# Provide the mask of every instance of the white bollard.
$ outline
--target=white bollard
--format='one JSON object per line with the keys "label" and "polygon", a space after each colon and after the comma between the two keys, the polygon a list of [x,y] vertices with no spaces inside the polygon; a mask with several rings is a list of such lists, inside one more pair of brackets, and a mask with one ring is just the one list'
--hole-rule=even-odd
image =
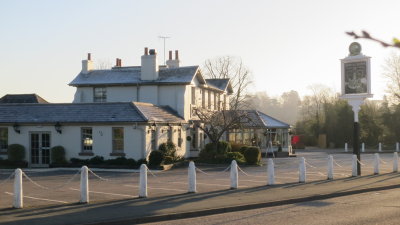
{"label": "white bollard", "polygon": [[398,172],[398,153],[396,152],[394,152],[393,159],[393,172]]}
{"label": "white bollard", "polygon": [[139,198],[146,198],[148,194],[147,193],[147,172],[148,168],[147,168],[146,164],[142,164],[140,167],[140,171],[139,188]]}
{"label": "white bollard", "polygon": [[378,151],[381,152],[382,152],[382,145],[379,141],[378,147]]}
{"label": "white bollard", "polygon": [[89,203],[89,191],[88,174],[88,167],[86,166],[82,166],[81,170],[80,187],[80,203]]}
{"label": "white bollard", "polygon": [[273,159],[269,158],[268,161],[268,165],[267,169],[268,177],[267,185],[274,185],[275,183],[274,166],[274,164]]}
{"label": "white bollard", "polygon": [[357,161],[357,155],[352,155],[352,175],[353,177],[357,177],[358,176],[357,163],[358,159]]}
{"label": "white bollard", "polygon": [[237,162],[234,160],[232,160],[230,171],[231,188],[232,189],[237,189],[238,187],[238,171]]}
{"label": "white bollard", "polygon": [[22,170],[18,168],[15,170],[14,181],[14,194],[13,207],[18,209],[23,208],[23,194],[22,175]]}
{"label": "white bollard", "polygon": [[396,152],[399,152],[399,142],[396,142]]}
{"label": "white bollard", "polygon": [[365,143],[362,143],[362,152],[365,152]]}
{"label": "white bollard", "polygon": [[327,179],[329,180],[333,180],[333,175],[334,171],[333,170],[333,157],[334,156],[330,155],[328,157],[327,173]]}
{"label": "white bollard", "polygon": [[348,152],[348,143],[345,143],[345,152]]}
{"label": "white bollard", "polygon": [[299,167],[299,183],[305,183],[306,181],[306,173],[305,158],[303,157],[300,158]]}
{"label": "white bollard", "polygon": [[375,153],[374,156],[374,173],[375,175],[379,174],[380,161],[379,154],[380,153]]}
{"label": "white bollard", "polygon": [[190,161],[188,169],[188,192],[191,193],[195,193],[197,192],[196,185],[196,169],[195,165],[193,161]]}

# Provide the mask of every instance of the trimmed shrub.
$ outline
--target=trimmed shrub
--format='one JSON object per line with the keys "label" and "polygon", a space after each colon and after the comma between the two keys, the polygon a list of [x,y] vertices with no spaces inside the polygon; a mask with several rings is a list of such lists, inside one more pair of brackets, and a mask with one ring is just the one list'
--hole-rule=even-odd
{"label": "trimmed shrub", "polygon": [[244,152],[244,157],[247,163],[247,164],[251,164],[253,165],[258,164],[261,158],[261,150],[257,147],[248,147]]}
{"label": "trimmed shrub", "polygon": [[51,155],[52,163],[59,164],[66,164],[67,162],[65,156],[65,150],[63,146],[55,146],[51,148]]}
{"label": "trimmed shrub", "polygon": [[217,147],[217,152],[220,154],[226,154],[227,152],[231,152],[232,150],[230,143],[225,141],[219,141]]}
{"label": "trimmed shrub", "polygon": [[154,151],[153,150],[150,154],[149,159],[149,165],[152,166],[160,166],[161,164],[164,160],[164,156],[163,152],[162,152],[158,150]]}
{"label": "trimmed shrub", "polygon": [[90,158],[88,162],[89,164],[96,165],[104,164],[105,162],[104,157],[100,156],[96,156],[91,158]]}
{"label": "trimmed shrub", "polygon": [[169,156],[173,158],[176,156],[176,146],[172,141],[168,141],[164,143],[163,143],[159,146],[159,150],[164,153],[164,156]]}
{"label": "trimmed shrub", "polygon": [[239,152],[243,154],[244,156],[244,152],[245,152],[248,147],[249,149],[249,146],[245,145],[244,145],[240,148]]}
{"label": "trimmed shrub", "polygon": [[236,160],[238,164],[239,163],[245,163],[245,159],[242,153],[238,152],[228,152],[226,155],[226,162],[229,163],[233,160]]}
{"label": "trimmed shrub", "polygon": [[108,165],[127,166],[136,166],[137,164],[136,160],[135,160],[131,158],[128,159],[124,157],[118,157],[118,158],[106,160],[105,163]]}
{"label": "trimmed shrub", "polygon": [[24,160],[25,156],[25,147],[19,144],[12,144],[8,146],[8,160],[10,160],[12,162],[19,162]]}
{"label": "trimmed shrub", "polygon": [[164,164],[171,164],[175,162],[175,159],[173,157],[169,156],[165,156],[164,159]]}
{"label": "trimmed shrub", "polygon": [[146,159],[140,159],[137,161],[137,165],[139,166],[143,164],[146,164],[147,166],[148,162]]}
{"label": "trimmed shrub", "polygon": [[234,152],[240,152],[243,154],[243,152],[241,152],[241,149],[242,147],[246,146],[245,144],[235,143],[230,143],[231,145],[231,151]]}

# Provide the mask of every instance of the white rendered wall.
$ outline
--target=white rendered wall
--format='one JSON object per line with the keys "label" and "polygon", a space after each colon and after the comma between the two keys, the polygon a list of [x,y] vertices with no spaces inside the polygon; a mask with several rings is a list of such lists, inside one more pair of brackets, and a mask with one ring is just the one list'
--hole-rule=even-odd
{"label": "white rendered wall", "polygon": [[93,87],[77,87],[74,97],[73,103],[84,103],[93,102]]}
{"label": "white rendered wall", "polygon": [[[130,158],[139,159],[143,157],[142,151],[144,146],[142,142],[143,134],[142,126],[137,126],[135,130],[135,125],[119,125],[111,126],[105,125],[101,126],[99,125],[95,126],[88,124],[89,125],[69,126],[62,126],[62,134],[57,133],[54,128],[54,126],[20,126],[21,134],[15,133],[12,127],[9,127],[9,135],[8,144],[20,144],[24,146],[26,150],[25,160],[30,162],[30,133],[35,132],[43,132],[50,133],[50,141],[51,147],[59,145],[63,146],[66,151],[66,159],[75,158],[81,158],[83,159],[90,158],[97,155],[102,156],[106,159],[111,159],[119,156],[110,156],[112,149],[112,127],[124,127],[124,151],[126,158]],[[81,127],[91,127],[93,131],[93,156],[81,156],[78,154],[82,151],[81,140]]]}
{"label": "white rendered wall", "polygon": [[158,105],[158,86],[141,86],[139,90],[139,101],[142,102],[151,103],[157,105]]}
{"label": "white rendered wall", "polygon": [[135,86],[114,86],[110,87],[107,87],[107,102],[127,102],[138,101],[137,96],[137,87]]}

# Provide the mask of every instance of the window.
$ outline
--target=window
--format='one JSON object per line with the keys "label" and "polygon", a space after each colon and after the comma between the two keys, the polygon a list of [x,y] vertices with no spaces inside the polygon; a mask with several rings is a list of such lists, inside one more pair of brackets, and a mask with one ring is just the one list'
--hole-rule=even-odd
{"label": "window", "polygon": [[117,128],[112,128],[112,139],[113,151],[116,152],[120,152],[124,151],[124,129],[120,127],[115,127]]}
{"label": "window", "polygon": [[83,127],[85,128],[81,128],[81,137],[82,147],[82,151],[92,151],[93,147],[93,141],[92,128],[90,127]]}
{"label": "window", "polygon": [[211,109],[211,92],[212,91],[208,90],[208,109]]}
{"label": "window", "polygon": [[194,87],[191,88],[192,101],[192,105],[195,105],[196,103],[196,88]]}
{"label": "window", "polygon": [[94,89],[94,95],[93,93],[94,98],[93,101],[96,102],[106,102],[107,96],[107,92],[105,87],[97,87],[95,88]]}
{"label": "window", "polygon": [[153,151],[157,150],[156,141],[156,130],[151,130],[151,150]]}
{"label": "window", "polygon": [[214,106],[214,110],[217,110],[218,108],[217,94],[218,93],[214,92],[214,100],[213,104]]}
{"label": "window", "polygon": [[182,130],[180,127],[178,130],[178,147],[182,147],[182,141],[183,143],[182,134]]}
{"label": "window", "polygon": [[169,142],[173,142],[173,127],[169,127],[167,135],[168,135],[168,140]]}
{"label": "window", "polygon": [[7,151],[8,147],[8,128],[0,128],[0,151]]}

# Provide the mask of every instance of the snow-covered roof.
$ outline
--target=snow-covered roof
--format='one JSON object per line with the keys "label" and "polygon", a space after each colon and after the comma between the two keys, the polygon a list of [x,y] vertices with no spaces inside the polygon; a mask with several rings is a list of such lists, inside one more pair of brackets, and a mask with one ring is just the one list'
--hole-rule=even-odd
{"label": "snow-covered roof", "polygon": [[73,103],[51,104],[0,104],[0,123],[22,123],[32,124],[45,123],[54,123],[58,122],[63,123],[101,123],[136,122],[150,122],[173,123],[186,123],[177,113],[167,106],[157,106],[148,103],[132,102],[128,102],[126,103]]}
{"label": "snow-covered roof", "polygon": [[190,66],[186,67],[172,68],[159,69],[159,79],[153,81],[145,80],[141,80],[141,67],[115,67],[111,69],[105,70],[94,70],[90,71],[86,74],[80,72],[77,76],[73,81],[68,84],[71,86],[84,86],[103,85],[107,85],[152,84],[162,85],[163,84],[190,84],[193,79],[197,73],[199,66]]}

